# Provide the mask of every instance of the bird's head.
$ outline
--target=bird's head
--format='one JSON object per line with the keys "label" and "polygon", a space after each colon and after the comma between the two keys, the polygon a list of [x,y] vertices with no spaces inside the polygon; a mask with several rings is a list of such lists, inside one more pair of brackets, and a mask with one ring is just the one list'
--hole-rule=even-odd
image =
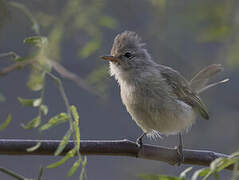
{"label": "bird's head", "polygon": [[117,35],[114,40],[113,46],[111,50],[111,55],[107,56],[102,56],[101,58],[109,61],[110,62],[110,66],[111,74],[114,75],[135,71],[139,71],[144,68],[148,65],[150,65],[153,63],[150,56],[147,51],[144,47],[144,43],[141,42],[141,38],[134,32],[130,31],[125,31],[122,33]]}

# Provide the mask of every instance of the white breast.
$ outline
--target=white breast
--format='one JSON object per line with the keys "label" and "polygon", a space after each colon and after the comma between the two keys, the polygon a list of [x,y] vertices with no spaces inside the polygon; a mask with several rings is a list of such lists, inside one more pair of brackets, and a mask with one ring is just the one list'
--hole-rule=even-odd
{"label": "white breast", "polygon": [[[121,91],[121,96],[123,103],[126,107],[132,118],[143,131],[149,133],[157,131],[161,134],[169,135],[178,133],[186,130],[191,127],[195,120],[195,113],[192,107],[182,101],[176,99],[167,94],[164,97],[164,93],[167,93],[170,89],[160,91],[164,92],[160,94],[154,92],[155,96],[148,97],[139,91],[147,91],[142,87],[147,87],[143,84],[139,84],[143,81],[129,80],[131,76],[130,73],[121,73],[123,72],[112,63],[110,67],[111,75],[115,76],[116,79],[120,85]],[[154,90],[158,92],[158,88]]]}

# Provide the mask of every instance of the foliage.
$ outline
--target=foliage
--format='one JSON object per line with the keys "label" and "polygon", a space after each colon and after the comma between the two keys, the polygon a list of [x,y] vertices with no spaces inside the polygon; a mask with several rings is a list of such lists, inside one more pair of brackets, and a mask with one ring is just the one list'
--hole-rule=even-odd
{"label": "foliage", "polygon": [[216,179],[219,179],[219,172],[220,172],[225,169],[230,167],[234,167],[231,180],[236,180],[239,176],[239,170],[238,166],[239,164],[239,160],[238,153],[235,153],[230,156],[231,157],[225,158],[218,158],[211,162],[210,167],[206,168],[202,168],[195,171],[193,173],[191,177],[192,178],[187,178],[187,173],[192,170],[192,167],[190,167],[184,170],[179,176],[180,177],[176,177],[164,175],[152,175],[142,174],[138,176],[142,178],[142,179],[149,180],[194,180],[199,180],[199,178],[203,178],[203,180],[207,180],[208,179],[212,176]]}
{"label": "foliage", "polygon": [[4,122],[0,124],[0,131],[4,130],[9,124],[10,123],[12,118],[11,119],[11,114],[9,114]]}
{"label": "foliage", "polygon": [[[7,56],[15,63],[19,62],[34,61],[30,64],[31,70],[27,83],[27,87],[31,90],[39,93],[39,97],[29,98],[18,97],[19,102],[25,107],[38,109],[38,113],[30,121],[25,124],[20,125],[25,129],[37,129],[40,135],[50,129],[55,127],[60,124],[66,125],[68,122],[69,127],[62,139],[54,155],[59,155],[63,152],[66,145],[70,139],[75,140],[75,146],[59,161],[48,166],[48,168],[53,168],[61,165],[69,159],[77,155],[77,159],[67,174],[70,176],[81,166],[81,173],[80,178],[85,177],[85,166],[87,161],[86,157],[82,158],[79,151],[80,143],[79,116],[75,106],[71,106],[65,93],[61,80],[53,72],[51,61],[59,62],[61,59],[62,41],[70,41],[77,44],[77,53],[78,59],[85,59],[90,57],[99,51],[104,39],[102,30],[107,29],[115,29],[118,25],[118,21],[113,17],[106,14],[105,8],[110,1],[104,0],[95,1],[79,0],[73,0],[65,1],[64,8],[58,9],[57,12],[39,11],[33,11],[24,4],[17,1],[10,1],[0,0],[0,7],[5,7],[0,12],[0,28],[3,24],[3,18],[1,18],[6,16],[9,9],[20,12],[30,21],[32,35],[24,39],[24,47],[29,47],[29,54],[25,57],[21,57],[15,52],[2,53],[0,57]],[[178,46],[179,52],[183,42],[182,39],[175,39],[175,34],[182,38],[185,35],[197,43],[218,43],[227,48],[223,58],[227,59],[228,64],[232,66],[239,64],[238,55],[239,42],[237,13],[235,4],[233,0],[225,1],[208,1],[201,5],[194,0],[189,2],[187,6],[183,6],[180,12],[175,17],[175,4],[179,1],[153,0],[147,2],[151,3],[157,18],[151,22],[149,29],[155,37],[160,36],[160,41],[173,39],[173,44]],[[52,117],[48,118],[48,106],[44,101],[46,85],[45,82],[47,77],[51,78],[56,83],[65,104],[65,108],[64,112],[58,112]],[[211,176],[217,177],[219,172],[233,163],[236,167],[232,178],[236,179],[236,172],[238,165],[238,160],[234,157],[230,158],[223,158],[215,160],[209,168],[200,169],[194,172],[192,178],[194,180],[200,177],[206,179]],[[104,94],[107,88],[107,78],[108,74],[106,65],[99,65],[90,73],[85,78],[86,82],[96,87],[101,94]],[[190,168],[183,171],[179,177],[173,177],[164,175],[140,175],[145,179],[187,179],[186,175]],[[0,131],[6,128],[12,120],[10,113],[5,121],[1,122],[0,127]],[[27,149],[27,151],[33,151],[40,147],[41,143],[37,143],[36,145]],[[51,4],[55,7],[58,2],[57,0],[52,0]],[[5,101],[5,97],[0,93],[0,102]],[[182,25],[178,27],[176,22],[180,22]],[[186,27],[189,31],[184,33]],[[170,12],[173,16],[168,16]]]}
{"label": "foliage", "polygon": [[[91,37],[87,43],[79,50],[80,57],[85,58],[89,56],[99,49],[102,40],[100,27],[113,28],[117,25],[114,19],[105,15],[103,16],[100,15],[103,8],[102,3],[93,3],[93,2],[85,4],[84,0],[71,0],[66,2],[66,7],[60,14],[60,18],[55,19],[50,15],[45,12],[34,12],[34,14],[23,4],[16,1],[5,3],[10,7],[14,8],[24,14],[27,19],[31,22],[31,27],[33,31],[34,35],[24,39],[24,44],[30,46],[30,54],[26,57],[21,57],[14,52],[4,53],[0,55],[0,57],[10,56],[14,62],[25,62],[29,61],[31,66],[31,72],[27,84],[28,88],[33,91],[40,92],[40,96],[35,98],[27,98],[18,97],[19,102],[24,106],[38,109],[38,115],[26,124],[20,124],[25,130],[38,128],[40,134],[50,128],[54,128],[58,124],[69,122],[69,128],[63,137],[55,152],[55,156],[60,155],[64,150],[66,145],[72,137],[75,142],[75,147],[71,150],[59,161],[47,166],[48,168],[52,168],[60,166],[66,161],[74,156],[78,156],[78,158],[69,171],[68,176],[73,175],[76,170],[81,166],[81,172],[80,179],[86,178],[85,172],[86,158],[82,159],[79,149],[80,149],[80,140],[79,117],[76,107],[70,105],[61,81],[59,78],[52,73],[52,66],[50,61],[60,60],[61,43],[64,38],[70,38],[70,36],[62,36],[67,31],[75,31],[82,30]],[[44,104],[45,84],[45,80],[47,76],[51,78],[55,81],[65,104],[66,112],[61,112],[50,118],[46,123],[42,124],[43,120],[47,117],[48,111],[48,106]],[[48,30],[48,36],[42,36],[40,29],[41,23],[45,22],[47,17],[52,17],[56,22],[54,26],[46,23],[44,27]],[[7,118],[0,126],[0,131],[7,127],[11,120],[11,115],[9,114]],[[33,151],[40,147],[42,143],[38,142],[35,146],[28,148],[27,151]],[[81,11],[83,6],[87,6],[88,10],[86,11]],[[2,95],[0,100],[4,101],[4,97]],[[71,26],[67,23],[71,20]],[[91,22],[93,21],[98,22],[97,24]],[[95,14],[95,17],[90,15]]]}

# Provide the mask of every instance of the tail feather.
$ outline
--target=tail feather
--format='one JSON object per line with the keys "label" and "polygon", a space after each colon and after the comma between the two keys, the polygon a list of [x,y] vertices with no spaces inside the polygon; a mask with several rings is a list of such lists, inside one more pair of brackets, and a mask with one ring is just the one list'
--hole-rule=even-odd
{"label": "tail feather", "polygon": [[229,78],[227,78],[225,79],[215,83],[212,83],[208,85],[203,88],[202,88],[196,92],[199,93],[200,93],[206,90],[219,84],[225,83],[229,81]]}
{"label": "tail feather", "polygon": [[221,64],[212,64],[203,69],[194,76],[190,82],[191,87],[195,92],[200,93],[206,90],[207,89],[217,85],[223,83],[227,82],[229,79],[225,79],[221,81],[207,85],[208,81],[214,76],[220,72],[223,71],[223,68]]}

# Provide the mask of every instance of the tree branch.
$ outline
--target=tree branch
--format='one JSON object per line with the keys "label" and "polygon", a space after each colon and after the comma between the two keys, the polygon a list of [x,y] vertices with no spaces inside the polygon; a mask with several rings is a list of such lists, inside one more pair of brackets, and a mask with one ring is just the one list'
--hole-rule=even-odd
{"label": "tree branch", "polygon": [[[177,163],[177,153],[174,148],[170,148],[159,146],[143,145],[141,149],[133,142],[126,139],[124,140],[81,140],[80,145],[80,150],[81,154],[86,155],[95,155],[118,156],[124,156],[135,157],[145,159],[162,161],[174,165]],[[3,155],[53,155],[61,140],[36,140],[14,139],[0,139],[0,154]],[[208,166],[211,162],[217,158],[222,157],[229,157],[228,155],[215,152],[211,151],[199,150],[183,149],[184,157],[184,164],[199,165]],[[61,155],[65,155],[66,153],[74,147],[74,142],[70,141],[65,148]],[[41,146],[33,152],[27,152],[26,149],[35,145],[35,144],[41,141]],[[228,168],[231,169],[232,167]]]}
{"label": "tree branch", "polygon": [[59,73],[63,78],[71,80],[77,84],[75,85],[77,85],[82,88],[93,94],[98,95],[96,96],[100,96],[100,95],[96,90],[95,92],[94,88],[89,85],[80,77],[74,73],[68,70],[63,66],[57,62],[53,60],[50,60],[50,59],[46,61],[53,67],[55,71]]}
{"label": "tree branch", "polygon": [[6,75],[11,72],[24,67],[28,65],[33,63],[34,60],[29,60],[27,61],[19,62],[13,63],[15,64],[10,65],[7,67],[3,68],[0,72],[0,76]]}
{"label": "tree branch", "polygon": [[[75,85],[77,85],[82,88],[93,94],[97,95],[98,96],[102,96],[96,91],[95,91],[93,87],[92,87],[88,84],[80,77],[72,72],[68,70],[63,66],[54,60],[46,59],[46,62],[50,64],[54,69],[54,70],[60,74],[63,78],[71,80],[77,84]],[[18,69],[24,68],[26,66],[35,62],[33,61],[37,61],[36,59],[32,59],[30,60],[26,60],[21,62],[17,62],[6,67],[0,70],[0,76],[3,76],[8,74],[9,73]],[[19,56],[15,53],[13,52],[9,52],[7,53],[2,53],[0,54],[0,58],[6,57],[7,56],[11,56],[15,58]]]}

